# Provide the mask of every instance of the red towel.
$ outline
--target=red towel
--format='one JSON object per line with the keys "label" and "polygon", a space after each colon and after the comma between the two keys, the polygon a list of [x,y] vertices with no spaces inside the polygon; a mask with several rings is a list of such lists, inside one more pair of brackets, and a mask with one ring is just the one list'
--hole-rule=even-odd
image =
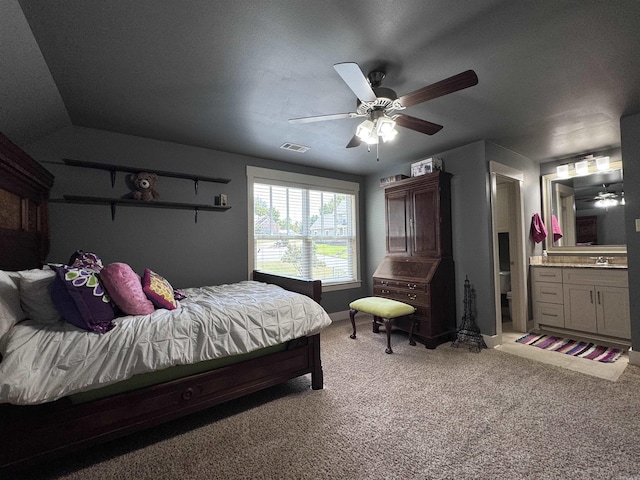
{"label": "red towel", "polygon": [[555,215],[552,215],[552,225],[553,241],[555,242],[561,238],[562,238],[563,234],[560,227],[556,217]]}
{"label": "red towel", "polygon": [[535,243],[540,243],[546,238],[547,234],[547,230],[543,222],[538,213],[535,213],[532,218],[530,233]]}

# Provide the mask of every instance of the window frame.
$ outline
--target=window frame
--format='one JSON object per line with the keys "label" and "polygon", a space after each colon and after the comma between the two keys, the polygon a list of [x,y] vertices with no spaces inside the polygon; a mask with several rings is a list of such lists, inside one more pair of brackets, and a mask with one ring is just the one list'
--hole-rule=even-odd
{"label": "window frame", "polygon": [[248,209],[248,257],[249,279],[255,267],[254,246],[255,241],[254,228],[254,183],[263,183],[286,187],[346,194],[354,196],[354,219],[353,224],[355,231],[355,257],[353,261],[355,280],[347,282],[338,282],[329,284],[323,283],[322,288],[323,292],[357,288],[362,285],[360,270],[361,261],[360,256],[360,246],[359,197],[360,187],[359,183],[318,176],[252,166],[246,166],[247,181]]}

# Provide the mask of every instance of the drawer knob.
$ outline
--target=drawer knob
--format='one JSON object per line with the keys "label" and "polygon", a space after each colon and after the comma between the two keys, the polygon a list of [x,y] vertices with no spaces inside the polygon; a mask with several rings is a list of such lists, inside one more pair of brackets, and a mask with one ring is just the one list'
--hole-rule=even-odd
{"label": "drawer knob", "polygon": [[195,393],[192,388],[187,388],[182,394],[182,398],[184,401],[188,401],[193,397]]}
{"label": "drawer knob", "polygon": [[417,296],[418,295],[412,294],[407,294],[408,298],[411,300],[416,300]]}

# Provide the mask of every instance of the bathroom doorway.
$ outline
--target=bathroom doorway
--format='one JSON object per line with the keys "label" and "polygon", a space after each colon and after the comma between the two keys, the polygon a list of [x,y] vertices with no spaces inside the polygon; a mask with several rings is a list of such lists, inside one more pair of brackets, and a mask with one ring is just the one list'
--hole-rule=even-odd
{"label": "bathroom doorway", "polygon": [[524,174],[520,171],[495,162],[490,162],[491,180],[491,200],[495,293],[496,329],[496,344],[502,344],[503,324],[515,332],[527,332],[528,306],[526,279],[525,234],[522,185]]}

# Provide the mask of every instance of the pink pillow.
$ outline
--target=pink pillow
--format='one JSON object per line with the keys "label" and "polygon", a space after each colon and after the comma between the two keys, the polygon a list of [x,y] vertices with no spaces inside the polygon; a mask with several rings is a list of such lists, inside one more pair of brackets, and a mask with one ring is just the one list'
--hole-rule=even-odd
{"label": "pink pillow", "polygon": [[111,298],[120,309],[125,313],[129,315],[145,315],[154,312],[155,308],[153,304],[146,296],[142,288],[140,276],[134,272],[128,264],[116,262],[108,265],[101,270],[99,274],[100,279]]}
{"label": "pink pillow", "polygon": [[147,268],[144,273],[142,284],[144,293],[157,307],[172,310],[177,308],[177,301],[175,300],[174,291],[170,283],[166,279]]}

